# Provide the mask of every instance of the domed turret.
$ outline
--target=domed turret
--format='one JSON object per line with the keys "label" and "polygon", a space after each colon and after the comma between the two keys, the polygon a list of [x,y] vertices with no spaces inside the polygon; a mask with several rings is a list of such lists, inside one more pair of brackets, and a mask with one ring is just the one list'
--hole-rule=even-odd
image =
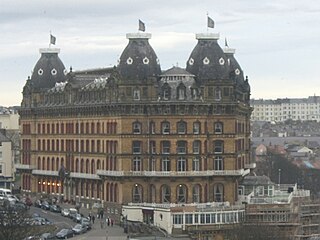
{"label": "domed turret", "polygon": [[66,74],[67,72],[64,65],[58,56],[59,49],[53,48],[46,48],[44,49],[40,49],[41,56],[35,66],[32,74],[31,81],[33,88],[38,90],[43,89],[48,89],[54,87],[56,82],[62,82],[66,81]]}
{"label": "domed turret", "polygon": [[151,34],[147,33],[132,33],[127,35],[128,40],[129,38],[129,43],[121,55],[119,62],[118,69],[120,74],[125,80],[130,81],[143,81],[151,77],[156,77],[161,74],[161,71],[159,61],[153,49],[149,44],[148,39],[151,38]]}
{"label": "domed turret", "polygon": [[234,56],[235,50],[236,49],[226,47],[223,50],[227,58],[227,62],[229,67],[229,75],[230,79],[235,81],[239,84],[243,84],[244,82],[244,76],[243,71]]}
{"label": "domed turret", "polygon": [[226,57],[223,51],[216,41],[219,39],[219,34],[196,34],[196,39],[198,39],[198,43],[193,50],[187,62],[186,70],[196,76],[197,81],[204,82],[208,80],[221,80],[228,79],[228,66]]}

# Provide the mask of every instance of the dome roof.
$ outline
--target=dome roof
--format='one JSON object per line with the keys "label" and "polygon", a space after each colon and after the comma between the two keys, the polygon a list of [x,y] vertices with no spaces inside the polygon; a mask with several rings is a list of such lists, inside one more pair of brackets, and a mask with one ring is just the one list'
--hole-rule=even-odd
{"label": "dome roof", "polygon": [[198,43],[193,50],[187,62],[186,70],[191,73],[195,75],[198,81],[202,82],[208,80],[219,80],[228,79],[229,74],[228,70],[229,68],[227,63],[227,59],[223,51],[216,41],[219,39],[219,34],[196,34],[196,38],[198,39]]}
{"label": "dome roof", "polygon": [[120,74],[125,80],[132,81],[142,81],[147,79],[150,77],[156,77],[161,74],[161,70],[160,66],[159,61],[153,49],[149,44],[148,39],[151,38],[151,34],[147,33],[136,33],[132,34],[127,34],[127,38],[129,39],[129,43],[120,56],[118,68]]}
{"label": "dome roof", "polygon": [[41,56],[34,68],[31,79],[32,84],[33,88],[38,89],[46,89],[54,87],[56,82],[62,82],[66,81],[66,74],[67,72],[64,65],[58,56],[59,50],[60,49],[49,48],[45,49],[40,49]]}

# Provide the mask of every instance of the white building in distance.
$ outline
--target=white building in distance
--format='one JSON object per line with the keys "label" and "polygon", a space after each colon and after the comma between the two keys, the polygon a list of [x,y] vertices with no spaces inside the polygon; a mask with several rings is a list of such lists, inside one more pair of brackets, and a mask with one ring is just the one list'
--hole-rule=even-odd
{"label": "white building in distance", "polygon": [[270,99],[251,99],[251,105],[253,109],[251,120],[254,121],[282,122],[288,120],[288,119],[305,121],[308,120],[314,120],[318,122],[320,121],[320,96],[310,96],[307,98],[288,98],[272,100]]}

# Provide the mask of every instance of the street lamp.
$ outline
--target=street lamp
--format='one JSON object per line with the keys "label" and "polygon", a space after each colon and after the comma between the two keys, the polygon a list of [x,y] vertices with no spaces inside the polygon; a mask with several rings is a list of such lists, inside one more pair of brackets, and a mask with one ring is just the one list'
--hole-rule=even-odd
{"label": "street lamp", "polygon": [[281,174],[281,169],[279,167],[278,172],[278,186],[280,190],[280,188]]}

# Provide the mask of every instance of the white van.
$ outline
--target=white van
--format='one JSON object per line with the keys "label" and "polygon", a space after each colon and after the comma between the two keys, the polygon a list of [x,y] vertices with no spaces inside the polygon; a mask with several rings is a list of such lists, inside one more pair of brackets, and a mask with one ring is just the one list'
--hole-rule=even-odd
{"label": "white van", "polygon": [[9,196],[12,195],[12,193],[10,189],[0,188],[0,199],[3,199],[8,197],[9,194]]}

